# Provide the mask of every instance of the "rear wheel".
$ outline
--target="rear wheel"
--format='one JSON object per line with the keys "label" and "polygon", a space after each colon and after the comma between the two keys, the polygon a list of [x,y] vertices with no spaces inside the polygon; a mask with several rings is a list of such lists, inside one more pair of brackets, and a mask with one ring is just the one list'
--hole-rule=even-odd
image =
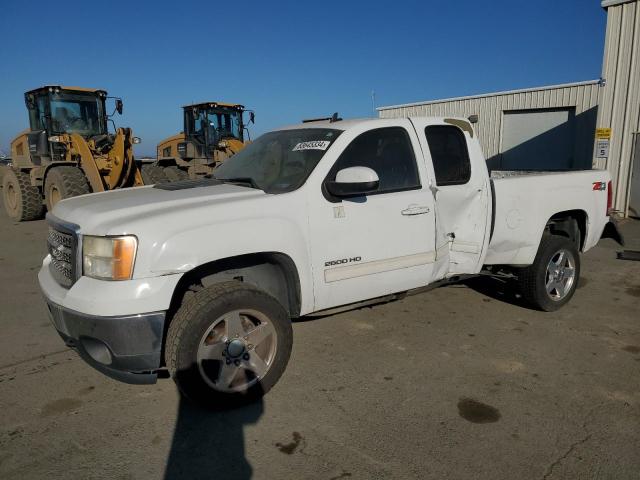
{"label": "rear wheel", "polygon": [[292,327],[287,313],[277,300],[259,289],[241,282],[223,282],[198,291],[185,301],[172,320],[167,335],[165,357],[170,372],[182,393],[195,402],[211,407],[223,407],[234,406],[252,401],[264,395],[281,377],[289,360],[292,346]]}
{"label": "rear wheel", "polygon": [[570,300],[575,292],[578,283],[580,271],[580,257],[574,242],[565,237],[550,235],[544,235],[534,261],[532,265],[523,269],[518,277],[523,296],[527,302],[536,308],[545,311],[556,311]]}
{"label": "rear wheel", "polygon": [[143,181],[145,185],[150,185],[162,183],[167,183],[169,180],[165,174],[163,167],[156,165],[150,164],[146,164],[141,167],[141,174]]}
{"label": "rear wheel", "polygon": [[189,178],[189,174],[185,171],[174,165],[175,166],[169,166],[164,168],[164,172],[169,181],[176,181],[185,180]]}
{"label": "rear wheel", "polygon": [[8,168],[4,174],[2,183],[3,187],[3,199],[6,211],[10,218],[17,221],[28,221],[37,219],[41,217],[43,212],[42,197],[38,188],[31,185],[30,176],[25,173]]}
{"label": "rear wheel", "polygon": [[86,178],[83,172],[80,168],[73,166],[59,166],[51,169],[47,174],[45,181],[45,199],[47,210],[52,211],[56,204],[60,201],[69,198],[90,193],[91,191]]}

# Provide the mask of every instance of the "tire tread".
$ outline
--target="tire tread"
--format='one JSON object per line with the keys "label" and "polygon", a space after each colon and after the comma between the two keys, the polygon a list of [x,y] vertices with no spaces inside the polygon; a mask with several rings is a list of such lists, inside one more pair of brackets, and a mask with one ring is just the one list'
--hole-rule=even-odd
{"label": "tire tread", "polygon": [[[277,300],[262,290],[249,284],[238,281],[228,281],[214,284],[185,297],[181,305],[171,321],[166,335],[165,348],[165,363],[170,375],[176,382],[182,393],[198,403],[202,403],[203,398],[198,398],[197,393],[193,398],[189,391],[194,392],[190,385],[185,385],[180,378],[181,358],[180,345],[186,341],[192,333],[188,330],[194,326],[194,319],[198,319],[201,311],[207,308],[208,304],[217,301],[226,296],[229,302],[234,302],[233,294],[249,293],[261,297],[269,302],[275,302],[282,310],[283,317],[289,318],[285,309]],[[209,390],[207,402],[214,401],[216,405],[208,404],[204,406],[222,408],[237,406],[254,400],[268,391],[284,372],[291,352],[292,344],[291,326],[289,322],[288,328],[290,333],[278,338],[278,349],[287,359],[283,362],[277,362],[272,365],[269,374],[270,380],[262,379],[260,383],[260,389],[250,388],[247,392],[226,394]]]}
{"label": "tire tread", "polygon": [[[10,181],[14,180],[19,191],[19,197],[20,207],[17,217],[11,217],[18,221],[29,221],[41,218],[43,213],[43,209],[42,196],[39,189],[31,184],[30,176],[27,173],[11,169],[5,173],[3,180],[3,188],[4,190]],[[5,209],[7,209],[7,213],[12,214],[8,211],[8,207],[5,203]]]}

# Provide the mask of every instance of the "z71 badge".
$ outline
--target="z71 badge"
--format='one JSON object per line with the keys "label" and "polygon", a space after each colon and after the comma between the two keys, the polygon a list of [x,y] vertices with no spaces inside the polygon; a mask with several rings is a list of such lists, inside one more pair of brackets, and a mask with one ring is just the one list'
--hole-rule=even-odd
{"label": "z71 badge", "polygon": [[338,265],[355,262],[359,262],[361,261],[361,257],[359,256],[355,256],[357,257],[353,257],[336,260],[330,261],[326,261],[325,263],[325,267],[328,267]]}

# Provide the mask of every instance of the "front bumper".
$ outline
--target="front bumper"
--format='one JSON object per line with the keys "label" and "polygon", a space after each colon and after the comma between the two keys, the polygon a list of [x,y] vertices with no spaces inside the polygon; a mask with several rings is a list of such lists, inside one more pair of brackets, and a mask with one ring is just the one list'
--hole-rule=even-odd
{"label": "front bumper", "polygon": [[69,289],[61,287],[52,276],[49,267],[50,257],[46,257],[38,276],[40,287],[46,301],[54,326],[67,345],[75,349],[86,362],[104,374],[119,381],[137,384],[154,383],[157,378],[157,371],[161,366],[161,359],[165,319],[175,287],[182,275],[170,275],[126,281],[111,282],[82,277]]}
{"label": "front bumper", "polygon": [[87,363],[102,373],[114,379],[130,384],[146,384],[155,383],[157,379],[157,371],[160,367],[165,316],[165,312],[157,312],[127,316],[103,317],[89,315],[66,309],[47,300],[47,304],[51,320],[59,334],[68,346],[76,350]]}

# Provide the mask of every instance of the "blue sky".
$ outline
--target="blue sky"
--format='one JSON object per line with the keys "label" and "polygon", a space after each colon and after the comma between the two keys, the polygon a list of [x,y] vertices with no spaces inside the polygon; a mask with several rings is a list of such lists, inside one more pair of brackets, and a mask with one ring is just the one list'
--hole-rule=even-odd
{"label": "blue sky", "polygon": [[157,141],[181,130],[181,105],[195,101],[216,100],[242,103],[256,111],[256,125],[251,129],[254,137],[274,127],[338,111],[343,117],[372,116],[371,91],[375,89],[378,106],[517,88],[593,79],[600,77],[606,18],[598,0],[514,0],[384,1],[265,2],[119,1],[99,2],[67,0],[61,3],[3,0],[0,12],[0,147],[7,152],[11,139],[28,124],[22,93],[43,84],[79,85],[104,89],[124,99],[124,115],[115,119],[118,126],[130,126],[143,140],[136,153],[154,154]]}

